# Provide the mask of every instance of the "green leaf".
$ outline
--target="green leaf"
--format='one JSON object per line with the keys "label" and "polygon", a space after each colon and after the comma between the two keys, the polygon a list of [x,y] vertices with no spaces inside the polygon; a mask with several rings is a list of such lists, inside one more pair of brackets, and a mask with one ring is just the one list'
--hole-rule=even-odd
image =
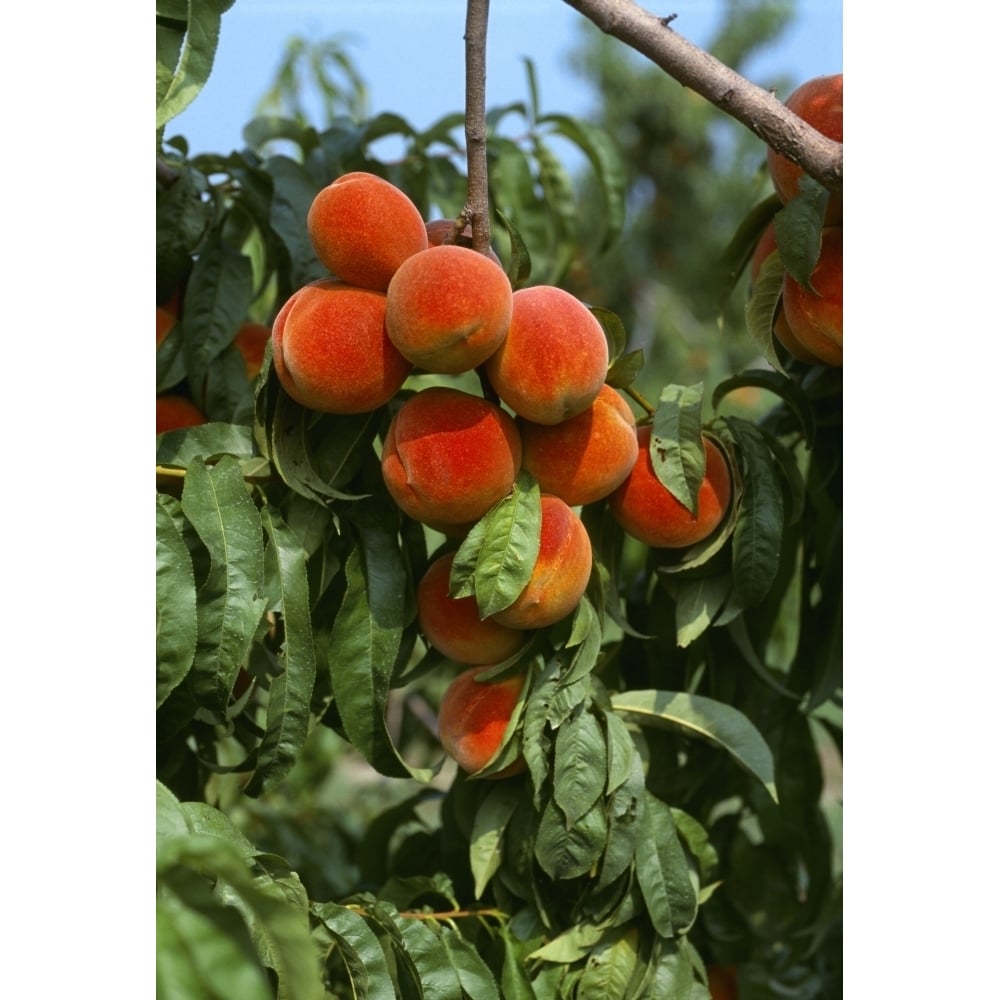
{"label": "green leaf", "polygon": [[775,800],[774,762],[771,751],[758,730],[743,713],[729,705],[706,697],[679,692],[652,690],[635,690],[613,694],[611,698],[613,709],[639,724],[678,730],[688,735],[704,738],[727,751],[739,765],[760,781]]}
{"label": "green leaf", "polygon": [[567,824],[573,824],[580,820],[601,797],[607,783],[607,747],[605,735],[597,719],[589,711],[580,711],[560,726],[556,736],[553,793],[554,799],[565,815]]}
{"label": "green leaf", "polygon": [[701,577],[691,580],[678,579],[675,588],[677,645],[681,648],[686,648],[708,628],[724,605],[732,589],[733,581],[729,573],[707,577]]}
{"label": "green leaf", "polygon": [[[465,1000],[466,996],[458,973],[443,943],[441,929],[434,925],[428,926],[428,922],[420,919],[404,918],[395,913],[393,917],[400,935],[400,944],[404,947],[407,958],[412,963],[419,978],[421,996],[428,1000],[432,997],[441,1000]],[[409,996],[401,991],[401,996]]]}
{"label": "green leaf", "polygon": [[331,902],[311,904],[311,912],[325,927],[333,935],[351,981],[352,995],[365,1000],[395,1000],[396,994],[387,960],[378,939],[362,916],[350,908]]}
{"label": "green leaf", "polygon": [[608,931],[598,945],[590,952],[575,994],[576,1000],[625,1000],[629,984],[638,963],[639,931],[637,925]]}
{"label": "green leaf", "polygon": [[619,356],[609,368],[605,380],[608,385],[620,389],[625,389],[633,383],[644,365],[644,353],[642,349],[636,349]]}
{"label": "green leaf", "polygon": [[248,493],[237,461],[225,455],[211,470],[198,458],[189,465],[181,500],[182,509],[208,551],[211,565],[198,593],[198,640],[192,670],[195,693],[201,703],[218,709],[225,706],[240,666],[245,661],[265,608],[263,594],[263,533],[259,514]]}
{"label": "green leaf", "polygon": [[565,688],[585,680],[598,663],[603,635],[599,616],[589,599],[584,595],[573,614],[571,637],[566,643],[567,649],[576,647],[568,668],[560,678],[560,687]]}
{"label": "green leaf", "polygon": [[412,777],[423,782],[433,777],[434,770],[412,768],[401,758],[388,732],[385,715],[392,674],[406,622],[406,596],[409,586],[405,567],[395,533],[396,514],[387,500],[373,498],[356,511],[358,542],[351,551],[345,566],[346,592],[330,633],[331,677],[337,708],[349,740],[378,772],[393,777]]}
{"label": "green leaf", "polygon": [[615,313],[608,309],[597,306],[590,306],[589,310],[599,322],[604,332],[608,345],[609,360],[612,366],[624,350],[627,344],[628,336],[621,318]]}
{"label": "green leaf", "polygon": [[209,461],[223,455],[230,455],[243,459],[251,459],[255,453],[251,428],[222,422],[214,422],[160,435],[156,443],[156,464],[184,468],[197,456]]}
{"label": "green leaf", "polygon": [[784,521],[784,499],[773,459],[761,431],[753,423],[737,417],[726,417],[726,423],[736,439],[742,467],[744,491],[733,534],[733,569],[736,591],[744,607],[752,607],[765,599],[778,571]]}
{"label": "green leaf", "polygon": [[782,291],[784,268],[777,252],[772,252],[762,264],[744,309],[744,314],[748,332],[751,338],[771,366],[780,373],[785,372],[775,350],[773,333],[774,321]]}
{"label": "green leaf", "polygon": [[799,194],[784,206],[774,217],[775,233],[778,250],[783,266],[800,285],[811,290],[811,276],[819,259],[823,221],[829,194],[824,188],[811,178],[803,177],[800,185]]}
{"label": "green leaf", "polygon": [[473,945],[450,927],[444,926],[441,930],[440,938],[450,962],[457,975],[465,995],[474,1000],[501,1000],[496,983],[490,970]]}
{"label": "green leaf", "polygon": [[475,595],[481,617],[485,618],[510,606],[527,585],[536,562],[540,543],[541,523],[540,489],[533,477],[526,471],[521,471],[510,494],[499,501],[471,530],[456,553],[451,569],[450,590],[454,597]]}
{"label": "green leaf", "polygon": [[[632,753],[626,778],[610,795],[607,806],[609,833],[601,864],[599,877],[594,887],[595,892],[605,889],[628,870],[633,863],[636,845],[640,832],[640,823],[645,803],[645,777],[641,759],[638,753]],[[611,714],[608,719],[619,718]]]}
{"label": "green leaf", "polygon": [[724,380],[718,384],[713,392],[712,401],[713,408],[717,409],[725,395],[733,390],[749,386],[763,388],[773,393],[783,400],[801,428],[807,446],[811,446],[816,434],[816,420],[813,408],[799,382],[775,371],[760,368],[748,370]]}
{"label": "green leaf", "polygon": [[[157,100],[156,129],[160,129],[189,105],[202,89],[211,72],[218,43],[222,15],[232,4],[233,0],[189,0],[187,7],[187,22],[178,62],[170,64],[176,55],[176,43],[161,45],[158,31],[157,50]],[[161,80],[170,82],[163,89]]]}
{"label": "green leaf", "polygon": [[157,495],[156,524],[156,708],[160,707],[174,688],[185,678],[193,663],[197,642],[196,593],[193,566],[190,553],[174,518],[181,517],[179,501],[169,496]]}
{"label": "green leaf", "polygon": [[608,825],[602,802],[597,803],[574,823],[569,824],[565,816],[554,801],[550,800],[544,807],[534,847],[536,859],[543,870],[552,880],[571,879],[585,874],[597,865],[607,841]]}
{"label": "green leaf", "polygon": [[289,278],[295,288],[300,288],[314,280],[329,275],[319,263],[304,223],[312,203],[321,186],[302,165],[285,156],[273,156],[266,161],[265,168],[273,179],[273,192],[270,208],[269,225],[287,249],[290,260]]}
{"label": "green leaf", "polygon": [[244,791],[247,795],[254,796],[271,787],[288,773],[303,748],[311,723],[310,705],[317,669],[310,615],[309,588],[305,553],[298,539],[284,523],[274,508],[266,505],[261,512],[262,523],[269,542],[265,555],[268,582],[275,592],[274,608],[281,613],[284,624],[284,643],[281,653],[282,672],[272,680],[268,697],[265,733],[259,746],[255,771]]}
{"label": "green leaf", "polygon": [[654,416],[650,445],[650,458],[657,478],[681,504],[696,517],[698,512],[698,494],[704,478],[706,462],[701,420],[703,385],[699,383],[692,386],[667,385],[661,392]]}
{"label": "green leaf", "polygon": [[571,926],[548,942],[530,953],[528,959],[565,964],[570,964],[585,958],[604,933],[604,929],[594,924],[581,922]]}
{"label": "green leaf", "polygon": [[593,168],[602,198],[600,216],[604,221],[605,227],[599,250],[604,251],[617,240],[624,226],[626,185],[624,164],[612,137],[600,127],[590,122],[560,114],[548,114],[538,119],[538,125],[553,125],[555,131],[573,142],[585,155]]}
{"label": "green leaf", "polygon": [[518,288],[526,284],[531,272],[531,259],[526,243],[518,230],[502,211],[495,207],[495,213],[504,227],[510,242],[510,252],[508,265],[506,271],[513,288]]}
{"label": "green leaf", "polygon": [[504,831],[523,793],[521,788],[508,782],[499,782],[485,797],[476,814],[470,840],[470,867],[475,880],[474,896],[477,900],[481,898],[487,884],[499,868],[501,863]]}
{"label": "green leaf", "polygon": [[653,794],[647,792],[636,849],[636,873],[642,895],[657,933],[666,938],[685,933],[694,921],[697,911],[697,895],[691,881],[687,857],[679,840],[670,808]]}

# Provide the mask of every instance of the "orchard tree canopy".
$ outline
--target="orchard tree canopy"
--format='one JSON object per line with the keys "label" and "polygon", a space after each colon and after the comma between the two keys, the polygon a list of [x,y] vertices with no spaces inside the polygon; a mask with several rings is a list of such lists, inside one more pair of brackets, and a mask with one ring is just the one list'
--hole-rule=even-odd
{"label": "orchard tree canopy", "polygon": [[[164,998],[648,998],[662,1000],[817,998],[841,995],[842,519],[842,74],[774,94],[740,75],[742,65],[792,14],[764,1],[731,4],[712,55],[630,0],[566,1],[602,32],[577,54],[578,68],[600,90],[600,112],[587,119],[546,108],[529,60],[523,101],[493,107],[487,85],[488,2],[468,0],[464,27],[466,84],[451,113],[421,130],[395,112],[365,113],[364,80],[339,40],[295,40],[236,151],[193,154],[170,124],[207,81],[231,0],[157,0],[157,228],[156,639],[157,993]],[[325,120],[310,121],[299,98],[305,84],[322,94]]]}

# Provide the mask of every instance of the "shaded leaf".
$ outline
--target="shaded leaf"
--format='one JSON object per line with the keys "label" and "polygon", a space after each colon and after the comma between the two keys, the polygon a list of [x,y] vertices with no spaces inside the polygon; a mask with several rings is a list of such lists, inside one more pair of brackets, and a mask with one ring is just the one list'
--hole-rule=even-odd
{"label": "shaded leaf", "polygon": [[388,963],[378,939],[362,916],[350,908],[331,902],[311,904],[311,913],[319,919],[334,937],[351,980],[354,995],[365,1000],[395,1000],[396,996]]}
{"label": "shaded leaf", "polygon": [[174,688],[184,679],[193,663],[197,642],[196,593],[193,566],[189,550],[174,520],[180,516],[180,502],[170,497],[158,494],[156,514],[156,708],[160,707]]}
{"label": "shaded leaf", "polygon": [[653,794],[647,792],[636,849],[636,873],[643,898],[647,905],[650,918],[658,934],[667,939],[686,932],[693,922],[697,911],[697,896],[690,877],[687,858],[679,840],[670,808]]}
{"label": "shaded leaf", "polygon": [[605,788],[607,779],[607,746],[604,732],[594,715],[587,711],[581,711],[561,725],[556,735],[553,792],[554,799],[565,815],[567,824],[576,823],[600,798]]}

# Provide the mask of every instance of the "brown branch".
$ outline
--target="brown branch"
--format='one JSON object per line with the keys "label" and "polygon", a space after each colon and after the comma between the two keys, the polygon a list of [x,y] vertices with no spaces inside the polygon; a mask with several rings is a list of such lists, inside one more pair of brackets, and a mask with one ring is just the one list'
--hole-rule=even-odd
{"label": "brown branch", "polygon": [[465,40],[466,82],[465,132],[467,148],[468,182],[468,197],[457,230],[461,230],[467,222],[472,225],[472,248],[483,254],[490,248],[490,229],[486,142],[487,138],[485,85],[486,71],[485,56],[489,0],[467,0]]}
{"label": "brown branch", "polygon": [[832,193],[842,197],[843,179],[843,145],[824,136],[786,108],[773,94],[751,83],[715,58],[674,32],[669,26],[673,19],[656,17],[630,0],[563,0],[602,30],[645,56],[684,86],[689,88],[744,125],[767,144],[796,163]]}

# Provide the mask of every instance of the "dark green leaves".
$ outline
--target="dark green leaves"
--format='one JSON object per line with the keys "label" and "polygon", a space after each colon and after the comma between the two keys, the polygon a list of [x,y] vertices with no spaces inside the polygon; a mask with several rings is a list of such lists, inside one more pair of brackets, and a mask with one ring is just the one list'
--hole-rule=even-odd
{"label": "dark green leaves", "polygon": [[179,502],[170,497],[158,495],[156,516],[157,528],[156,602],[157,606],[157,627],[156,631],[157,677],[156,708],[160,707],[168,695],[185,677],[193,662],[197,641],[196,594],[192,560],[177,521]]}
{"label": "dark green leaves", "polygon": [[481,618],[497,613],[512,604],[528,583],[538,555],[541,519],[540,491],[537,482],[526,472],[521,472],[510,495],[500,500],[470,531],[456,553],[451,569],[450,588],[453,597],[476,596]]}
{"label": "dark green leaves", "polygon": [[773,758],[770,749],[757,729],[744,714],[731,706],[705,697],[678,692],[649,690],[614,693],[611,698],[614,709],[641,725],[667,727],[710,741],[728,752],[734,760],[760,781],[772,796],[776,796]]}

